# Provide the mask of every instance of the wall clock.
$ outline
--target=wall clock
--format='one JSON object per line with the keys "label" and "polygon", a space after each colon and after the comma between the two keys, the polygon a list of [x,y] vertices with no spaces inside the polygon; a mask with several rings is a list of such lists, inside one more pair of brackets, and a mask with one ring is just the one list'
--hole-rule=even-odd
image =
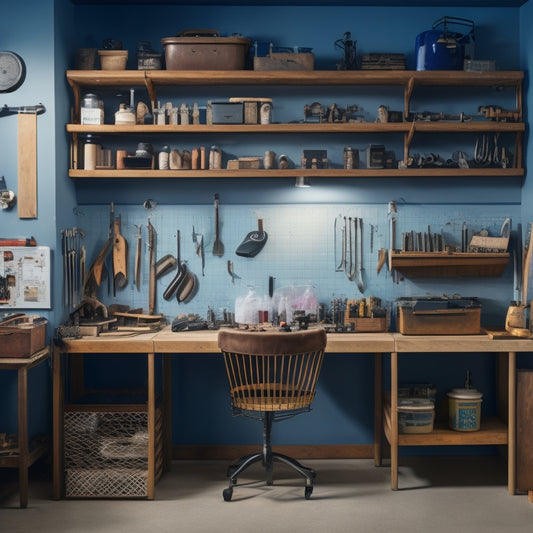
{"label": "wall clock", "polygon": [[21,57],[14,53],[9,51],[0,51],[0,92],[10,92],[16,90],[23,83],[25,76],[25,64]]}

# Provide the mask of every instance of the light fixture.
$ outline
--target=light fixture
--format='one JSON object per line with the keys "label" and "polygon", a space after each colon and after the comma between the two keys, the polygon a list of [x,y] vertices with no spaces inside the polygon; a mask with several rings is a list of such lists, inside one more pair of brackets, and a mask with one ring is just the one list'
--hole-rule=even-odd
{"label": "light fixture", "polygon": [[308,177],[304,176],[297,176],[296,178],[295,187],[299,187],[301,188],[306,187],[310,187],[311,185]]}

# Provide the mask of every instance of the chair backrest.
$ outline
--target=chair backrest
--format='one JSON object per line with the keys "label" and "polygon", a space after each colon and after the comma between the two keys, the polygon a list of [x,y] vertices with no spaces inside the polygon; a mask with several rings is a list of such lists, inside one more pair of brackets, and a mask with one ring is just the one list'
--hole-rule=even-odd
{"label": "chair backrest", "polygon": [[308,408],[314,399],[316,385],[321,368],[326,342],[326,334],[323,328],[312,329],[295,332],[254,331],[222,328],[218,334],[218,345],[223,355],[230,387],[231,400],[234,408],[251,411],[289,411]]}

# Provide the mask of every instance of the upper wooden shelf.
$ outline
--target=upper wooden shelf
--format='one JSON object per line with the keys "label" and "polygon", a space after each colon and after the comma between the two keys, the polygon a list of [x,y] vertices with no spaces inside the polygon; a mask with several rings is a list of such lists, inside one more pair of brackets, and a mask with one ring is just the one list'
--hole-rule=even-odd
{"label": "upper wooden shelf", "polygon": [[[304,169],[293,168],[289,169],[253,169],[231,170],[226,169],[210,170],[171,170],[127,169],[123,170],[109,169],[86,170],[78,169],[69,169],[69,178],[151,178],[155,179],[166,178],[211,178],[215,179],[226,178],[294,178],[300,176],[313,178],[399,178],[412,177],[416,178],[441,177],[458,178],[465,177],[478,177],[511,178],[524,176],[524,168],[470,168],[466,169],[450,168],[376,169]],[[468,254],[478,256],[491,254]]]}
{"label": "upper wooden shelf", "polygon": [[67,133],[104,133],[109,134],[142,133],[163,134],[174,133],[305,133],[408,133],[412,131],[428,133],[455,133],[459,131],[466,133],[501,132],[522,132],[526,129],[523,122],[499,122],[487,120],[477,120],[468,122],[451,121],[384,123],[363,122],[347,123],[314,123],[310,122],[300,123],[242,124],[222,125],[218,124],[180,125],[116,125],[112,124],[94,125],[67,124]]}
{"label": "upper wooden shelf", "polygon": [[70,85],[89,86],[123,86],[152,84],[159,85],[332,85],[404,85],[411,83],[418,85],[475,86],[517,86],[522,83],[524,75],[522,71],[501,71],[481,72],[459,71],[410,71],[406,70],[368,71],[364,70],[346,71],[254,71],[248,70],[226,71],[198,71],[186,70],[180,71],[158,70],[137,71],[133,70],[112,71],[94,70],[68,70],[66,75]]}

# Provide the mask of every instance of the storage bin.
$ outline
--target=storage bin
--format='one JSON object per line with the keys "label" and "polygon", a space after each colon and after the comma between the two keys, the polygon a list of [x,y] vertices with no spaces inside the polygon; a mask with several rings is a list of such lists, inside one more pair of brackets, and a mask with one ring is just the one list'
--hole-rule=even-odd
{"label": "storage bin", "polygon": [[454,430],[461,431],[478,431],[480,428],[482,393],[475,389],[457,388],[447,393],[449,405],[449,427]]}
{"label": "storage bin", "polygon": [[167,70],[244,70],[247,54],[252,42],[246,38],[238,37],[220,37],[220,33],[216,30],[184,30],[177,35],[179,36],[163,38],[161,42],[164,47],[166,67]]}
{"label": "storage bin", "polygon": [[223,102],[212,102],[212,124],[242,124],[244,119],[243,112],[243,103]]}
{"label": "storage bin", "polygon": [[[120,405],[108,406],[91,405],[81,408],[67,407],[64,416],[64,441],[65,493],[66,497],[104,498],[113,497],[148,497],[148,412]],[[162,475],[162,409],[156,408],[156,481]]]}
{"label": "storage bin", "polygon": [[44,348],[46,344],[46,326],[48,322],[46,319],[40,317],[37,319],[25,315],[23,316],[18,316],[0,323],[0,358],[22,358],[29,357]]}
{"label": "storage bin", "polygon": [[409,434],[432,433],[435,415],[434,403],[428,399],[420,398],[400,398],[398,402],[398,417],[399,433],[404,434]]}
{"label": "storage bin", "polygon": [[101,70],[125,70],[126,68],[128,56],[128,50],[98,50],[98,54],[100,59]]}

